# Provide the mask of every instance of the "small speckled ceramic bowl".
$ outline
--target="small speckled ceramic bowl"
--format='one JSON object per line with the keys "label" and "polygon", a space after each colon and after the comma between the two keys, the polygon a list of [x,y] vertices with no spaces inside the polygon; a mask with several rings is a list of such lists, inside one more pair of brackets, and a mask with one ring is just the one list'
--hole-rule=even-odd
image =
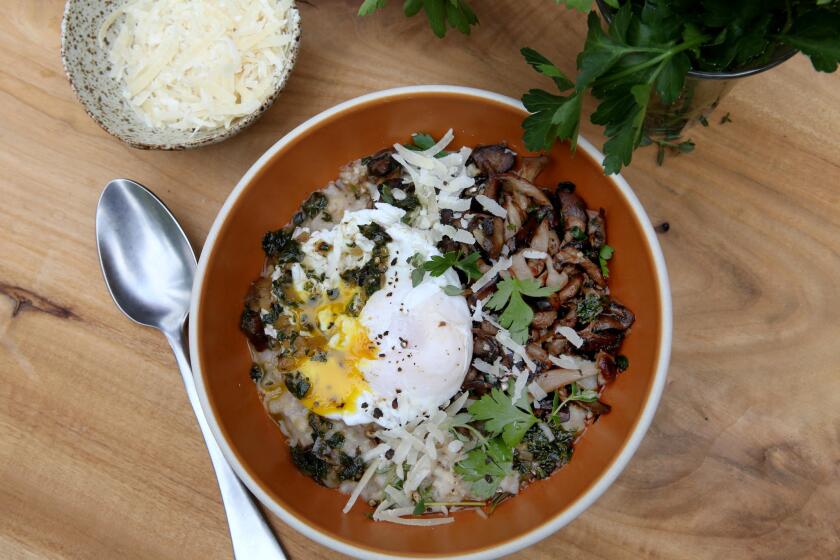
{"label": "small speckled ceramic bowl", "polygon": [[[107,51],[99,46],[97,39],[99,30],[105,18],[126,0],[67,0],[61,27],[61,56],[66,74],[75,93],[87,112],[104,130],[133,147],[143,149],[177,150],[195,148],[219,142],[235,135],[256,121],[272,104],[285,85],[295,63],[300,39],[300,18],[297,9],[293,7],[290,16],[293,29],[294,41],[288,65],[282,69],[275,78],[273,92],[256,111],[234,120],[229,127],[193,132],[188,130],[154,129],[145,124],[141,118],[122,95],[120,82],[110,76],[111,66]],[[105,38],[109,42],[115,38],[118,26],[112,26]]]}

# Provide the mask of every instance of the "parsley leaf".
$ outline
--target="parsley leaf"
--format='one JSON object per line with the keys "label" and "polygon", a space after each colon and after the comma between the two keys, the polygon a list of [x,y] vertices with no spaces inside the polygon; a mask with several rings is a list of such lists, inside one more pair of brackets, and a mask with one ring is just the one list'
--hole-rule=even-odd
{"label": "parsley leaf", "polygon": [[511,396],[494,387],[489,394],[483,395],[481,399],[468,406],[468,411],[475,420],[485,420],[484,429],[494,435],[501,435],[504,442],[508,447],[512,448],[520,442],[529,428],[538,422],[538,420],[527,405],[525,410],[514,403]]}
{"label": "parsley leaf", "polygon": [[415,268],[412,274],[412,282],[414,287],[418,286],[424,278],[426,272],[430,273],[432,277],[438,277],[444,274],[449,268],[454,267],[466,273],[469,278],[474,280],[481,277],[481,273],[477,266],[477,262],[480,257],[479,252],[474,252],[464,258],[460,258],[460,253],[455,251],[451,251],[441,255],[432,256],[430,260],[418,264],[415,257],[412,257]]}
{"label": "parsley leaf", "polygon": [[482,276],[482,274],[477,265],[480,255],[477,251],[472,253],[455,263],[455,267],[466,273],[471,280],[476,280]]}
{"label": "parsley leaf", "polygon": [[387,0],[364,0],[358,11],[358,15],[363,16],[369,15],[379,9],[383,8],[387,4]]}
{"label": "parsley leaf", "polygon": [[499,323],[511,332],[511,337],[518,343],[523,344],[527,342],[529,334],[528,329],[534,317],[534,313],[530,306],[524,300],[522,296],[537,297],[545,297],[557,291],[560,287],[541,287],[537,281],[533,279],[520,280],[514,277],[498,282],[496,291],[486,303],[484,307],[494,310],[504,310],[499,318]]}
{"label": "parsley leaf", "polygon": [[413,511],[413,515],[421,515],[425,512],[426,508],[425,500],[421,497],[416,504],[414,509]]}
{"label": "parsley leaf", "polygon": [[565,91],[574,87],[574,83],[555,65],[548,59],[533,49],[525,47],[520,50],[527,63],[532,66],[535,70],[544,75],[552,78],[560,91]]}
{"label": "parsley leaf", "polygon": [[824,72],[835,72],[840,61],[840,13],[831,12],[827,9],[812,11],[800,17],[789,32],[781,36],[782,41],[808,55],[815,69]]}
{"label": "parsley leaf", "polygon": [[413,147],[419,150],[426,150],[432,148],[436,143],[434,139],[431,135],[424,133],[415,133],[411,134]]}
{"label": "parsley leaf", "polygon": [[[467,35],[471,33],[471,26],[478,24],[478,18],[466,0],[404,0],[403,9],[405,16],[411,17],[423,10],[435,35],[442,39],[446,34],[447,25]],[[387,0],[364,0],[358,12],[360,16],[368,15],[383,7],[387,4]]]}
{"label": "parsley leaf", "polygon": [[607,262],[612,258],[614,254],[614,249],[610,246],[604,243],[601,247],[599,251],[599,262],[601,271],[604,278],[609,278],[610,274]]}
{"label": "parsley leaf", "polygon": [[472,494],[481,499],[489,499],[496,491],[502,479],[513,471],[513,454],[511,446],[506,445],[502,438],[496,437],[488,442],[486,448],[476,448],[470,451],[464,459],[455,465],[455,472],[461,476],[464,480],[471,483]]}
{"label": "parsley leaf", "polygon": [[[411,133],[412,143],[404,146],[407,149],[414,151],[423,151],[431,148],[437,143],[432,136],[426,133],[418,132],[420,133]],[[442,158],[450,152],[445,151],[440,151],[433,157],[438,158]]]}
{"label": "parsley leaf", "polygon": [[444,294],[451,296],[456,296],[461,295],[465,292],[461,287],[453,285],[448,285],[443,287]]}

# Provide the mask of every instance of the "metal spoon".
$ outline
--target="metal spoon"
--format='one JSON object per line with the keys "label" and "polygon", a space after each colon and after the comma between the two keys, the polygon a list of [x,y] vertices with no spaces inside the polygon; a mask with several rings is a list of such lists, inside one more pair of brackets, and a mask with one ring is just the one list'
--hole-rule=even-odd
{"label": "metal spoon", "polygon": [[124,314],[137,323],[161,330],[169,341],[176,358],[190,402],[205,440],[218,481],[229,525],[234,554],[238,560],[275,560],[287,558],[250,495],[228,464],[210,430],[199,403],[190,366],[185,325],[189,309],[196,259],[189,242],[173,215],[155,195],[138,183],[124,179],[116,179],[107,184],[99,199],[96,215],[96,235],[101,267],[108,288],[115,303]]}

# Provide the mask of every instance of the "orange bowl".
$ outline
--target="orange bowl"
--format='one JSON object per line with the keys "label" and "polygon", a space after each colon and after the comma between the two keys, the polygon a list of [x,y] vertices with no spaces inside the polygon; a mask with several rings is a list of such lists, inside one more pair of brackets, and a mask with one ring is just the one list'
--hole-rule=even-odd
{"label": "orange bowl", "polygon": [[549,154],[551,162],[538,179],[543,185],[572,180],[589,207],[606,209],[608,241],[616,250],[611,265],[611,289],[616,298],[635,312],[637,319],[621,350],[632,366],[607,387],[604,398],[613,408],[588,429],[576,447],[572,462],[545,480],[532,484],[516,497],[503,503],[486,520],[473,512],[455,513],[455,523],[433,527],[408,527],[371,521],[366,506],[358,505],[348,514],[341,513],[348,496],[319,485],[299,472],[292,463],[285,437],[265,412],[248,374],[251,360],[245,337],[237,329],[245,292],[263,268],[262,235],[286,224],[308,194],[336,178],[341,165],[395,143],[406,141],[412,132],[425,131],[438,137],[453,127],[456,146],[505,142],[521,155],[527,152],[521,142],[521,122],[526,112],[518,101],[485,91],[449,86],[417,86],[379,92],[348,101],[310,119],[278,141],[247,172],[225,202],[212,227],[201,256],[193,291],[190,346],[198,393],[208,422],[228,461],[246,485],[267,508],[303,534],[337,551],[364,558],[496,558],[535,543],[571,521],[608,488],[631,458],[650,423],[663,388],[671,345],[671,304],[666,268],[653,228],[629,185],[620,177],[606,177],[600,165],[601,154],[582,138],[574,155],[567,144],[557,144]]}

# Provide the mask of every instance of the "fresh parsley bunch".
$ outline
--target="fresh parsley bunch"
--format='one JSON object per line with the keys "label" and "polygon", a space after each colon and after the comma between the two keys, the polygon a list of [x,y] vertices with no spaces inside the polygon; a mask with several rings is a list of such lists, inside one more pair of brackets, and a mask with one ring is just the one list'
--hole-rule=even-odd
{"label": "fresh parsley bunch", "polygon": [[[403,10],[406,16],[411,17],[423,10],[435,35],[441,38],[445,36],[447,31],[447,25],[469,36],[471,27],[479,22],[473,10],[465,0],[405,0],[403,4]],[[363,0],[358,12],[359,16],[366,16],[386,6],[388,0]]]}
{"label": "fresh parsley bunch", "polygon": [[704,0],[627,0],[614,12],[606,32],[596,12],[589,13],[587,36],[583,50],[577,57],[578,75],[573,81],[546,57],[528,47],[521,50],[525,59],[535,70],[552,79],[561,96],[539,89],[529,90],[521,99],[531,114],[523,123],[526,147],[535,151],[550,148],[555,140],[568,140],[574,149],[578,135],[583,95],[589,90],[600,103],[590,119],[595,124],[604,126],[606,135],[604,167],[608,174],[616,173],[630,163],[633,151],[643,143],[645,118],[653,93],[666,105],[677,102],[689,70],[722,71],[762,65],[770,61],[779,48],[797,49],[810,57],[816,70],[832,73],[840,62],[840,3],[836,0]]}
{"label": "fresh parsley bunch", "polygon": [[[471,27],[479,23],[477,16],[466,0],[404,0],[403,10],[406,16],[411,17],[423,10],[435,35],[441,38],[445,36],[447,31],[447,26],[454,28],[464,34],[470,35]],[[359,16],[366,16],[386,6],[389,0],[363,0],[358,12]],[[592,0],[555,0],[555,3],[583,11],[588,11],[592,5]],[[618,7],[617,0],[606,0],[609,6]]]}

